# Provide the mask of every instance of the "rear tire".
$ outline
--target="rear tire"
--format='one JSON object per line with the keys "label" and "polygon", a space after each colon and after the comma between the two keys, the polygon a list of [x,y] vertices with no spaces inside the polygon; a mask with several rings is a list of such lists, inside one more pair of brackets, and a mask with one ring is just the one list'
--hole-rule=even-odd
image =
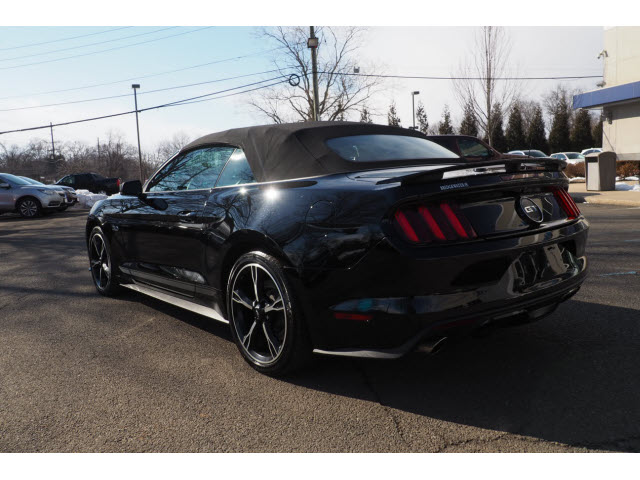
{"label": "rear tire", "polygon": [[31,197],[27,197],[19,200],[16,206],[18,213],[24,218],[34,218],[40,216],[42,210],[40,202],[36,199]]}
{"label": "rear tire", "polygon": [[301,309],[297,305],[293,290],[285,275],[281,263],[275,258],[258,250],[243,255],[236,261],[230,273],[227,285],[227,308],[232,336],[245,361],[260,373],[272,376],[278,376],[290,373],[306,365],[312,356],[312,350]]}
{"label": "rear tire", "polygon": [[114,262],[108,239],[101,228],[97,226],[92,229],[89,237],[88,246],[88,251],[91,274],[95,288],[101,295],[109,297],[114,296],[121,292],[122,288],[117,281],[114,274],[118,263]]}

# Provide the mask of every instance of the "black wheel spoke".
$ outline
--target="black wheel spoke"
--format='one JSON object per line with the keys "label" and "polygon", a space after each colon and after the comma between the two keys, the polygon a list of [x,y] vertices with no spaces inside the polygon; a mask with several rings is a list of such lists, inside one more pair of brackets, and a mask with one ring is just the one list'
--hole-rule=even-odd
{"label": "black wheel spoke", "polygon": [[280,345],[278,341],[272,332],[269,326],[265,323],[262,324],[263,330],[265,337],[268,346],[269,352],[273,358],[277,357],[280,349]]}
{"label": "black wheel spoke", "polygon": [[251,311],[253,309],[252,302],[248,298],[242,291],[238,290],[234,290],[233,293],[232,300],[235,302],[240,304]]}
{"label": "black wheel spoke", "polygon": [[251,337],[255,328],[257,324],[258,323],[254,321],[249,330],[247,334],[243,337],[242,342],[243,345],[248,349],[250,345],[251,339]]}

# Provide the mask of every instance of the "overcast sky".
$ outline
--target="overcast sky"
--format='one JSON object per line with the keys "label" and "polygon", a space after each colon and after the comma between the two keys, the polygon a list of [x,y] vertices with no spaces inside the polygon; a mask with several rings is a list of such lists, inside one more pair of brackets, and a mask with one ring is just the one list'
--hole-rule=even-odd
{"label": "overcast sky", "polygon": [[[159,27],[0,27],[0,131],[57,123],[132,110],[131,83],[140,83],[138,102],[142,108],[248,84],[267,77],[259,75],[152,93],[148,91],[263,72],[272,68],[268,51],[274,47],[258,36],[255,27]],[[370,27],[357,56],[364,68],[372,63],[388,74],[450,76],[471,52],[476,27]],[[521,76],[600,75],[603,67],[597,57],[602,48],[604,30],[600,27],[519,27],[506,29],[512,43],[510,71]],[[140,130],[143,149],[151,149],[160,141],[181,131],[193,138],[209,132],[267,122],[247,105],[247,94],[188,105],[140,113]],[[439,121],[444,104],[450,105],[456,124],[461,114],[449,80],[394,80],[387,83],[371,105],[382,114],[373,119],[379,123],[386,123],[386,109],[394,99],[404,126],[411,123],[411,92],[418,89],[431,123]],[[56,141],[82,140],[90,144],[106,137],[110,131],[121,133],[130,143],[135,143],[135,117],[130,115],[76,125],[53,128]],[[49,138],[49,130],[0,135],[0,144],[25,144],[30,138]],[[558,82],[530,80],[522,86],[525,98],[537,99]],[[113,96],[121,97],[82,103],[18,110],[13,109]],[[594,89],[598,79],[567,81],[569,88]],[[170,73],[166,72],[207,63],[212,64]]]}

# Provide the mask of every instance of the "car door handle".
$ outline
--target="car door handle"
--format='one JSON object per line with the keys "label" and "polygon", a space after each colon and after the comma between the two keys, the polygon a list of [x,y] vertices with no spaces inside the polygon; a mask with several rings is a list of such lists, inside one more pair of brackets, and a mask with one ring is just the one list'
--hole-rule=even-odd
{"label": "car door handle", "polygon": [[197,215],[197,212],[193,211],[182,211],[178,213],[178,216],[180,220],[181,221],[190,222],[194,221]]}

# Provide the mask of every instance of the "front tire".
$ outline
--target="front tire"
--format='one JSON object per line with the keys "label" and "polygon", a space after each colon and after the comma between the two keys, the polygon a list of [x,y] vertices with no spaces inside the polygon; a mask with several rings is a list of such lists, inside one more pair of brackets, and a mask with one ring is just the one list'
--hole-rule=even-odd
{"label": "front tire", "polygon": [[41,214],[42,210],[40,202],[36,198],[27,197],[29,198],[24,198],[19,201],[16,206],[19,214],[24,218],[33,218],[37,217]]}
{"label": "front tire", "polygon": [[277,376],[289,373],[304,366],[311,356],[311,348],[301,310],[297,308],[293,290],[286,278],[280,262],[275,258],[262,252],[255,251],[243,255],[237,260],[232,269],[227,284],[227,308],[232,336],[244,359],[258,372],[273,376]]}
{"label": "front tire", "polygon": [[96,226],[91,231],[88,242],[88,252],[91,272],[94,285],[99,294],[110,297],[117,295],[122,289],[115,278],[114,271],[115,271],[114,264],[109,242],[101,227]]}

